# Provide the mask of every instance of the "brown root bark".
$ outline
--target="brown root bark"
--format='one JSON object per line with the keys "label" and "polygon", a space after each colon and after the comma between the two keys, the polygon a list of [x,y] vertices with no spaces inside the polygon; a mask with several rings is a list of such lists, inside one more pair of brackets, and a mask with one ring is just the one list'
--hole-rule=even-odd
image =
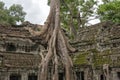
{"label": "brown root bark", "polygon": [[[59,66],[63,66],[61,67],[65,68],[65,80],[74,80],[74,75],[70,73],[73,73],[72,69],[73,65],[72,61],[69,55],[69,52],[74,52],[75,50],[75,49],[71,47],[67,41],[67,39],[66,39],[64,34],[60,27],[60,0],[51,0],[50,8],[50,12],[48,17],[43,28],[42,28],[41,32],[36,32],[38,33],[31,31],[29,32],[31,32],[35,35],[40,36],[48,45],[48,52],[45,56],[44,59],[42,55],[40,56],[42,56],[42,60],[40,64],[39,76],[39,80],[47,80],[48,76],[48,72],[50,63],[52,64],[52,67],[53,71],[51,72],[52,76],[51,75],[52,79],[53,80],[58,80],[58,72]],[[63,65],[59,65],[59,63],[61,64]]]}

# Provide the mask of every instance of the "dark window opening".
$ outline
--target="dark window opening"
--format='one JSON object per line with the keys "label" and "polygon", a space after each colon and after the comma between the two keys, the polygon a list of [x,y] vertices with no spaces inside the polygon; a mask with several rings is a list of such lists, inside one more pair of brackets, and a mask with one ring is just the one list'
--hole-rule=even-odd
{"label": "dark window opening", "polygon": [[115,43],[113,43],[113,47],[117,47],[117,44]]}
{"label": "dark window opening", "polygon": [[36,51],[37,47],[38,49],[37,43],[36,45],[32,45],[31,47],[31,51]]}
{"label": "dark window opening", "polygon": [[10,80],[21,80],[21,75],[15,74],[14,75],[10,75]]}
{"label": "dark window opening", "polygon": [[29,46],[25,46],[25,52],[30,52],[31,51],[31,47]]}
{"label": "dark window opening", "polygon": [[60,72],[59,75],[59,80],[65,80],[65,76],[63,72]]}
{"label": "dark window opening", "polygon": [[32,74],[28,76],[28,80],[37,80],[37,76],[38,75]]}
{"label": "dark window opening", "polygon": [[120,80],[120,72],[117,72],[117,75],[119,79]]}
{"label": "dark window opening", "polygon": [[108,26],[103,26],[104,29],[108,28]]}
{"label": "dark window opening", "polygon": [[15,44],[14,46],[11,42],[11,44],[8,44],[6,48],[6,51],[16,51],[16,49]]}
{"label": "dark window opening", "polygon": [[83,71],[81,72],[76,72],[76,76],[77,80],[84,80],[84,72]]}
{"label": "dark window opening", "polygon": [[2,66],[3,58],[2,54],[1,56],[0,54],[0,66]]}
{"label": "dark window opening", "polygon": [[105,76],[104,75],[100,75],[100,80],[106,80]]}

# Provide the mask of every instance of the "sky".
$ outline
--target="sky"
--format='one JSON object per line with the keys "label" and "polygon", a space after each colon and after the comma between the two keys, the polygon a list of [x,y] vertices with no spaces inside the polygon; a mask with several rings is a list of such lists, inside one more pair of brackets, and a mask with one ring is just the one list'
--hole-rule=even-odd
{"label": "sky", "polygon": [[[49,13],[49,6],[47,4],[47,0],[0,0],[1,1],[3,1],[7,7],[11,6],[13,4],[18,4],[22,5],[23,9],[27,14],[25,18],[25,21],[30,21],[31,23],[38,24],[44,24],[44,22],[46,19]],[[97,19],[95,20],[93,20],[88,23],[94,24],[99,23],[99,20]]]}

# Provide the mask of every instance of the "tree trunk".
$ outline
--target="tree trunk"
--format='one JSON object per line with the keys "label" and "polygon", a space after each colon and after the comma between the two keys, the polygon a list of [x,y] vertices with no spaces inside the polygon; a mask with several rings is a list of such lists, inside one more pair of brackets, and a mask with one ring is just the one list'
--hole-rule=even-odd
{"label": "tree trunk", "polygon": [[[72,67],[73,69],[73,64],[71,59],[69,55],[69,52],[74,52],[75,50],[75,49],[71,47],[67,41],[67,40],[61,28],[60,27],[60,0],[51,0],[50,7],[50,12],[46,21],[41,31],[42,32],[36,33],[38,32],[29,31],[35,34],[33,35],[36,35],[42,38],[44,42],[46,42],[48,46],[47,49],[48,49],[48,53],[47,53],[44,58],[41,54],[42,59],[39,67],[40,68],[39,73],[39,80],[46,80],[48,79],[48,75],[49,69],[53,69],[51,71],[52,77],[51,75],[52,79],[53,80],[58,80],[58,72],[59,74],[58,70],[60,66],[61,67],[65,68],[65,80],[74,80],[74,74],[70,74],[73,73]],[[52,64],[51,68],[50,68],[49,64]]]}

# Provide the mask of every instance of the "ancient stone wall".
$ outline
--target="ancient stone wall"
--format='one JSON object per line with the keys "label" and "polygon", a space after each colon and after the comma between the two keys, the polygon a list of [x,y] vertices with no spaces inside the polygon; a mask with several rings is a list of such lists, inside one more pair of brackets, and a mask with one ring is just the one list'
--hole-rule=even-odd
{"label": "ancient stone wall", "polygon": [[[100,23],[92,26],[81,28],[80,28],[77,40],[71,43],[73,47],[77,48],[77,52],[72,54],[71,56],[73,60],[74,66],[74,71],[76,72],[77,80],[120,80],[120,33],[120,25],[114,24],[113,24],[110,22],[103,22],[105,23]],[[41,59],[39,53],[43,50],[45,50],[45,46],[41,45],[40,39],[39,36],[32,36],[26,28],[30,27],[35,30],[39,32],[39,28],[36,28],[36,25],[31,24],[27,23],[23,23],[25,24],[23,25],[27,27],[17,27],[19,28],[12,27],[0,26],[1,30],[0,28],[0,80],[10,80],[14,79],[19,80],[33,80],[30,78],[34,78],[32,79],[37,80],[39,65]],[[63,69],[59,71],[59,78],[60,80],[64,80],[65,79],[64,74],[64,69]],[[49,80],[51,80],[50,75],[48,79]]]}

